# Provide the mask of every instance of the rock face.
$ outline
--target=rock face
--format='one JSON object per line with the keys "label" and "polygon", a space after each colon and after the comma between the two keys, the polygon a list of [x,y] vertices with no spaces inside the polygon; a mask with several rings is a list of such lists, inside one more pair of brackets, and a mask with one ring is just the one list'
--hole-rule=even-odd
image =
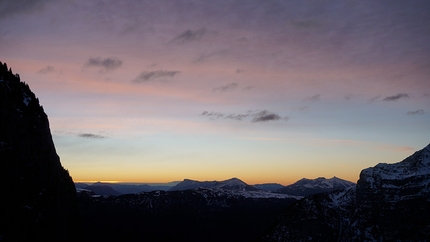
{"label": "rock face", "polygon": [[361,173],[357,185],[346,190],[323,194],[312,195],[301,200],[289,207],[279,218],[277,224],[264,236],[263,241],[395,241],[427,241],[430,236],[430,145],[400,162],[393,164],[379,164],[374,167],[365,169]]}
{"label": "rock face", "polygon": [[[370,234],[374,238],[378,240],[421,240],[430,238],[430,145],[400,162],[395,164],[389,164],[381,163],[372,168],[364,169],[361,173],[356,189],[357,215],[366,214],[367,216],[358,217],[360,222],[357,226]],[[425,233],[428,237],[422,237]]]}
{"label": "rock face", "polygon": [[5,241],[69,241],[74,240],[73,236],[78,227],[78,215],[75,186],[67,171],[62,167],[54,146],[50,132],[48,118],[36,97],[25,83],[21,82],[18,75],[14,75],[7,65],[0,62],[0,208],[0,240]]}

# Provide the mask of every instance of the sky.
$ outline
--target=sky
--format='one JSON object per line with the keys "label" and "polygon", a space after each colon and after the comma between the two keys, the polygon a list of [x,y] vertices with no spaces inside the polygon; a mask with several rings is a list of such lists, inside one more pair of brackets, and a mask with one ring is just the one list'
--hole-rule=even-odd
{"label": "sky", "polygon": [[373,1],[226,0],[130,1],[2,0],[0,4],[0,61],[4,62],[27,83],[38,98],[49,118],[52,136],[62,164],[76,181],[168,182],[187,179],[201,180],[223,180],[236,177],[250,184],[274,182],[288,185],[302,178],[337,177],[356,182],[362,169],[381,163],[397,163],[430,143],[430,1],[403,1],[397,0]]}

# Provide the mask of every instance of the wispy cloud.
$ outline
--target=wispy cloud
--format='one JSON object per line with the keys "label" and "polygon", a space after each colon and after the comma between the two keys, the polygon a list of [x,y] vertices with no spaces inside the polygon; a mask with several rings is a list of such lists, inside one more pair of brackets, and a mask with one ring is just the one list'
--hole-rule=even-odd
{"label": "wispy cloud", "polygon": [[369,102],[370,103],[372,103],[380,99],[381,97],[381,95],[377,95],[379,96],[376,96],[370,99]]}
{"label": "wispy cloud", "polygon": [[231,119],[240,121],[248,117],[251,114],[228,114],[217,112],[209,112],[205,111],[200,115],[205,116],[207,116],[211,118],[212,119],[217,119],[222,118],[227,119]]}
{"label": "wispy cloud", "polygon": [[4,0],[0,6],[0,18],[12,16],[16,14],[26,14],[42,10],[47,4],[45,3],[49,4],[50,0],[29,1],[25,0]]}
{"label": "wispy cloud", "polygon": [[389,96],[385,97],[382,101],[396,101],[400,99],[409,98],[409,95],[405,93],[399,93],[399,94],[391,96]]}
{"label": "wispy cloud", "polygon": [[309,109],[309,106],[301,106],[297,109],[300,111],[305,111]]}
{"label": "wispy cloud", "polygon": [[169,43],[183,43],[192,41],[199,40],[207,33],[207,29],[205,28],[199,28],[201,29],[193,30],[189,30],[191,29],[186,30],[178,35],[176,37],[169,41]]}
{"label": "wispy cloud", "polygon": [[321,99],[320,94],[318,94],[313,96],[312,96],[305,99],[305,101],[314,102],[316,102],[320,100]]}
{"label": "wispy cloud", "polygon": [[156,79],[171,78],[180,73],[180,71],[175,71],[161,70],[157,70],[155,71],[144,71],[137,76],[133,81],[133,82],[140,83],[151,81]]}
{"label": "wispy cloud", "polygon": [[264,110],[252,115],[255,117],[250,121],[255,122],[262,122],[273,121],[281,119],[281,116],[275,113],[267,111],[268,110]]}
{"label": "wispy cloud", "polygon": [[261,110],[263,111],[248,111],[247,113],[241,114],[230,114],[219,112],[211,112],[205,111],[200,115],[209,117],[213,120],[222,118],[223,119],[230,119],[234,120],[241,121],[248,118],[248,117],[252,117],[251,122],[256,123],[256,122],[260,122],[275,121],[283,119],[286,121],[290,118],[286,117],[282,118],[279,114],[271,112],[266,110]]}
{"label": "wispy cloud", "polygon": [[385,151],[386,150],[398,152],[407,152],[409,153],[415,151],[416,149],[412,147],[408,146],[393,145],[389,144],[380,144],[376,145],[373,145],[372,148],[376,150],[381,150]]}
{"label": "wispy cloud", "polygon": [[223,86],[214,88],[212,91],[215,92],[225,92],[234,90],[238,85],[237,83],[231,83],[227,84]]}
{"label": "wispy cloud", "polygon": [[426,112],[422,109],[419,109],[415,111],[411,111],[407,112],[407,115],[424,115],[425,113]]}
{"label": "wispy cloud", "polygon": [[53,66],[46,66],[48,67],[43,68],[36,73],[39,74],[49,74],[57,71],[56,70]]}
{"label": "wispy cloud", "polygon": [[99,139],[106,138],[105,136],[95,134],[87,133],[82,133],[77,135],[80,137],[85,138]]}
{"label": "wispy cloud", "polygon": [[218,56],[222,56],[228,53],[226,50],[218,50],[220,51],[215,51],[205,54],[201,54],[198,58],[193,61],[193,63],[196,63],[203,62],[211,58],[217,57]]}
{"label": "wispy cloud", "polygon": [[345,94],[344,99],[349,101],[349,99],[350,101],[353,95],[349,94],[347,95],[346,96]]}
{"label": "wispy cloud", "polygon": [[93,67],[100,68],[100,71],[103,72],[111,71],[117,69],[122,66],[122,62],[119,58],[115,57],[104,58],[98,57],[96,58],[91,58],[86,62],[84,66],[87,67]]}

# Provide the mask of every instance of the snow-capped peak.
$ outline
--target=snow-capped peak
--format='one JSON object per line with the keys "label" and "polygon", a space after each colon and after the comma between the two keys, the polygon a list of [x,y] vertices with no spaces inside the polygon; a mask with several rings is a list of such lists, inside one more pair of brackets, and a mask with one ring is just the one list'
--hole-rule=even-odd
{"label": "snow-capped peak", "polygon": [[348,181],[335,177],[328,179],[324,177],[319,177],[315,179],[311,179],[303,178],[295,183],[287,186],[276,191],[281,193],[299,196],[306,196],[318,193],[334,191],[335,190],[341,190],[355,185],[355,183]]}
{"label": "snow-capped peak", "polygon": [[247,186],[247,184],[241,180],[237,178],[232,178],[227,180],[218,182],[214,187],[219,188],[242,188],[246,186]]}
{"label": "snow-capped peak", "polygon": [[330,188],[341,187],[346,188],[351,186],[355,184],[352,182],[337,178],[335,176],[327,180],[325,177],[319,177],[315,179],[311,179],[303,178],[290,186],[295,186],[299,187],[300,186],[308,188]]}
{"label": "snow-capped peak", "polygon": [[362,170],[359,178],[365,180],[370,187],[375,186],[375,182],[380,182],[383,180],[387,181],[402,180],[409,178],[416,177],[428,177],[430,174],[430,144],[423,149],[416,152],[402,161],[397,163],[390,164],[384,163],[380,163],[373,167]]}

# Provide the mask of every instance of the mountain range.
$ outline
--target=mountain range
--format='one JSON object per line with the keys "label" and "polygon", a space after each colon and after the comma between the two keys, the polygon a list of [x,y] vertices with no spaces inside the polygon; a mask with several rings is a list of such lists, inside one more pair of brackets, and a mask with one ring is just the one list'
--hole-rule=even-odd
{"label": "mountain range", "polygon": [[144,184],[136,185],[131,184],[109,183],[96,182],[90,185],[83,183],[75,183],[77,190],[84,189],[89,190],[98,195],[105,195],[116,196],[124,194],[131,194],[143,192],[148,192],[157,190],[168,191],[181,191],[199,188],[207,188],[221,190],[229,190],[240,191],[244,193],[248,192],[249,194],[266,192],[289,195],[299,197],[307,196],[318,193],[330,192],[336,190],[341,190],[355,185],[356,184],[336,177],[328,179],[322,177],[311,179],[304,178],[290,185],[286,186],[279,184],[273,183],[250,185],[237,178],[233,178],[223,181],[198,181],[189,179],[185,179],[174,186],[152,186]]}
{"label": "mountain range", "polygon": [[164,185],[158,185],[136,184],[130,184],[114,183],[98,182],[91,184],[82,183],[78,182],[79,183],[75,183],[76,189],[79,191],[83,189],[85,190],[89,190],[93,192],[98,195],[103,195],[118,196],[124,194],[131,194],[143,192],[149,192],[157,190],[166,191],[173,187],[175,183],[167,183]]}

